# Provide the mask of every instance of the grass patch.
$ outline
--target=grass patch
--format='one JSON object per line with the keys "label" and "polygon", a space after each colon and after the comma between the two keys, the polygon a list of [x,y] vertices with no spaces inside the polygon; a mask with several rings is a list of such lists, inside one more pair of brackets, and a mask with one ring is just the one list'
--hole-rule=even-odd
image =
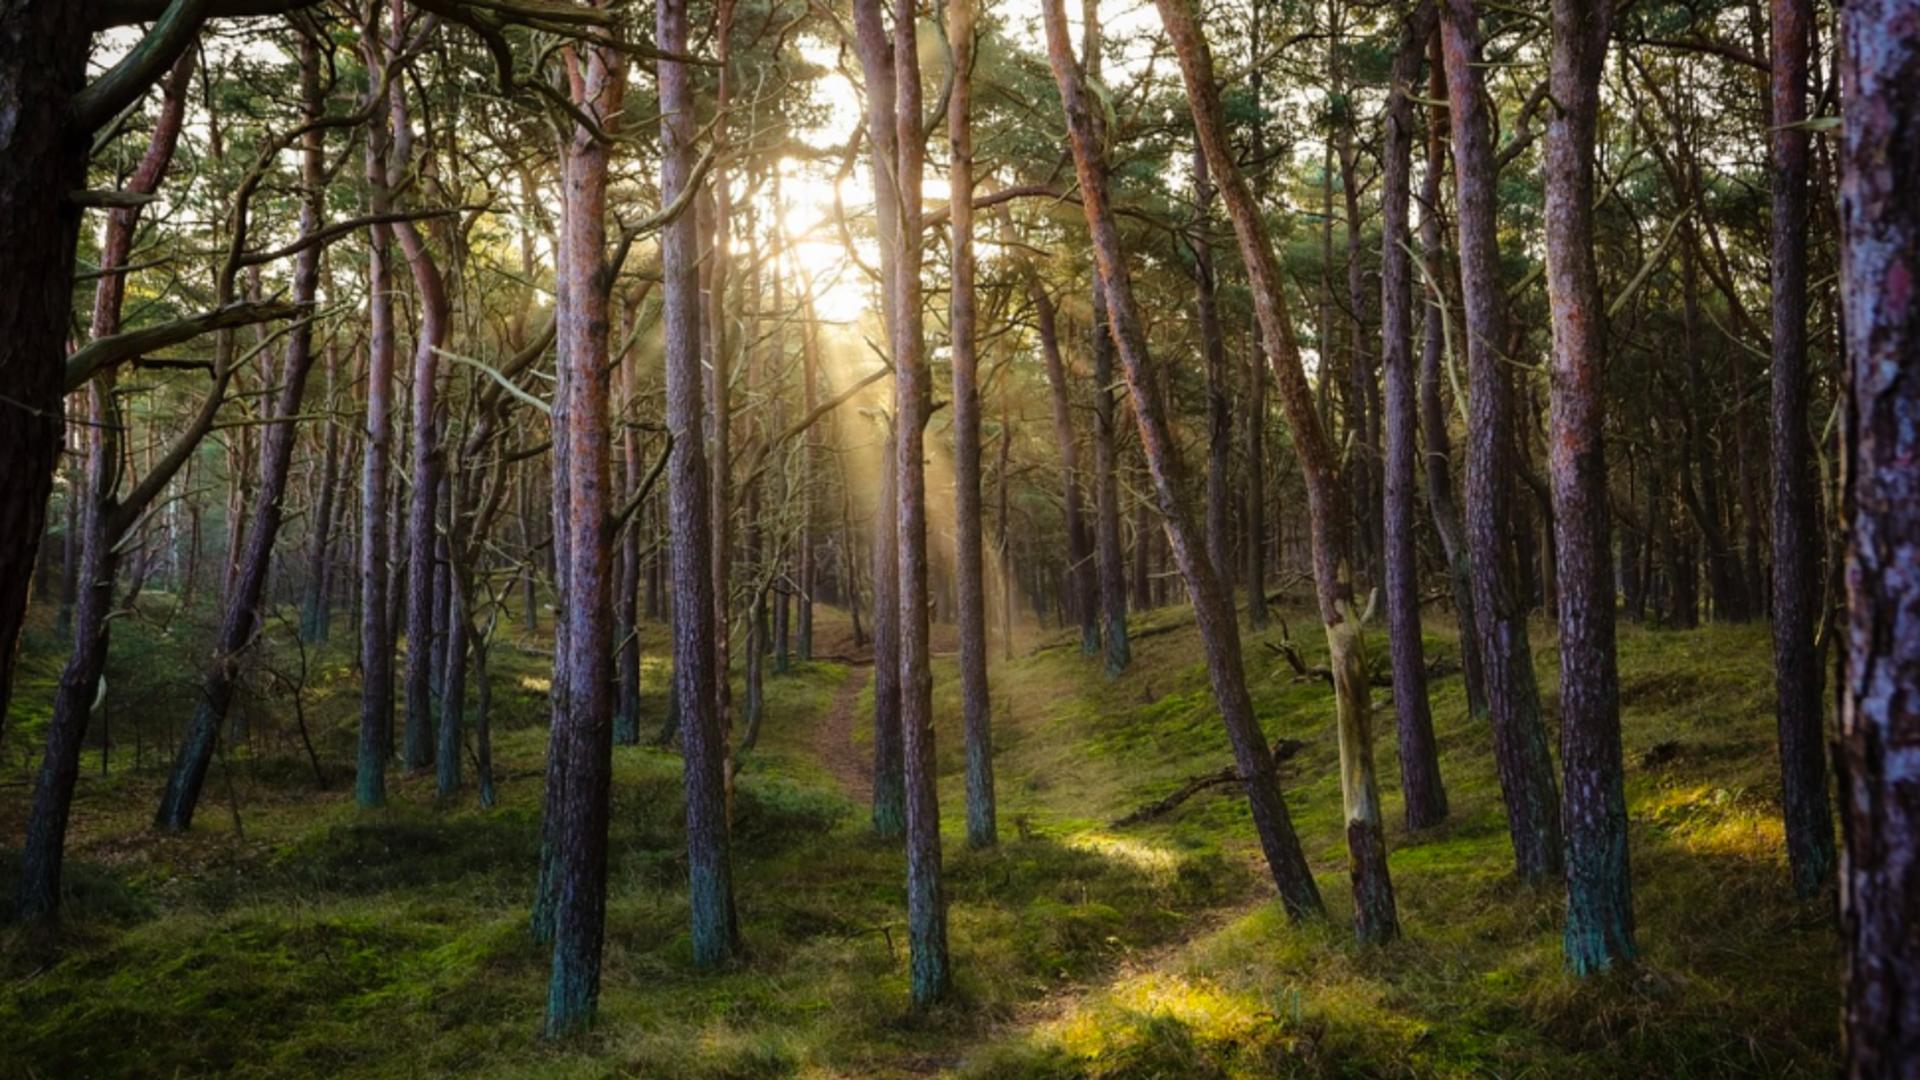
{"label": "grass patch", "polygon": [[[696,972],[687,936],[680,758],[656,747],[616,749],[602,1020],[589,1035],[556,1045],[538,1039],[548,956],[528,939],[546,737],[546,659],[502,643],[494,660],[499,807],[433,798],[431,777],[394,776],[389,807],[362,813],[348,795],[358,694],[346,642],[317,651],[303,700],[327,776],[319,784],[286,729],[285,702],[256,687],[245,737],[215,766],[195,830],[177,838],[148,832],[164,746],[87,773],[75,805],[67,923],[52,941],[0,926],[0,1075],[498,1076],[825,1077],[924,1075],[1068,1077],[1776,1075],[1833,1068],[1836,944],[1825,907],[1790,900],[1777,818],[1765,628],[1621,629],[1621,670],[1641,966],[1627,975],[1579,983],[1560,969],[1558,893],[1515,886],[1486,725],[1467,716],[1457,675],[1434,685],[1434,711],[1454,817],[1414,836],[1400,830],[1391,710],[1378,712],[1378,750],[1405,941],[1364,950],[1351,937],[1329,690],[1297,679],[1266,647],[1282,630],[1248,636],[1249,682],[1266,736],[1300,740],[1282,782],[1332,916],[1324,923],[1292,928],[1271,901],[1239,793],[1222,788],[1147,824],[1115,829],[1111,821],[1230,760],[1187,611],[1165,608],[1135,616],[1134,669],[1111,681],[1068,633],[992,670],[1001,845],[979,852],[965,847],[957,687],[951,660],[935,664],[936,741],[957,1001],[925,1016],[908,1013],[902,853],[867,834],[866,816],[816,757],[815,734],[854,668],[818,661],[769,678],[761,745],[742,757],[734,801],[736,885],[746,956],[724,973]],[[187,711],[194,663],[191,636],[115,632],[116,659],[148,711]],[[60,656],[36,630],[18,716],[38,717]],[[665,705],[659,663],[644,680],[642,733],[650,736]],[[0,828],[19,836],[29,788],[0,788]],[[1323,651],[1310,622],[1289,614],[1310,663]],[[1553,653],[1536,627],[1543,689],[1553,688]],[[1428,646],[1451,652],[1451,628],[1433,625]],[[649,626],[642,647],[660,656],[660,629]]]}

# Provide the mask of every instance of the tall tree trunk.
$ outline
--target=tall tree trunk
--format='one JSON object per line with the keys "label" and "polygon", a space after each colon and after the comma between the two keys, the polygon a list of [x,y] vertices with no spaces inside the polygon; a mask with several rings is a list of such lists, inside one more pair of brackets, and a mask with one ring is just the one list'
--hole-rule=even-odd
{"label": "tall tree trunk", "polygon": [[1621,744],[1610,531],[1611,515],[1604,451],[1605,431],[1606,313],[1594,253],[1593,227],[1595,142],[1600,103],[1600,82],[1611,29],[1611,7],[1603,0],[1552,0],[1551,100],[1545,135],[1547,283],[1552,327],[1550,452],[1561,658],[1561,757],[1565,772],[1563,816],[1566,844],[1567,917],[1562,938],[1569,968],[1580,976],[1634,959],[1633,920]]}
{"label": "tall tree trunk", "polygon": [[[583,124],[568,132],[562,155],[564,224],[556,261],[569,300],[557,317],[558,378],[568,385],[558,393],[566,402],[564,422],[556,415],[555,443],[564,438],[567,500],[567,566],[562,605],[568,626],[566,652],[556,654],[555,682],[566,681],[566,708],[552,730],[549,775],[561,784],[561,796],[546,805],[560,817],[549,829],[554,839],[555,920],[545,1032],[556,1037],[590,1025],[597,1007],[606,904],[613,676],[611,527],[615,500],[611,488],[608,367],[611,269],[606,264],[606,202],[611,145]],[[627,79],[625,55],[609,46],[573,46],[564,56],[574,106],[608,133],[617,131]]]}
{"label": "tall tree trunk", "polygon": [[336,513],[342,451],[339,426],[331,417],[337,408],[336,393],[338,358],[330,343],[325,352],[325,399],[328,416],[324,436],[321,471],[317,491],[317,504],[309,535],[310,547],[301,615],[301,634],[307,643],[324,643],[329,637],[331,613],[331,542]]}
{"label": "tall tree trunk", "polygon": [[895,86],[895,168],[892,192],[876,191],[876,200],[896,199],[898,236],[894,263],[895,305],[889,313],[895,370],[895,478],[897,503],[886,508],[897,514],[900,707],[906,800],[907,900],[911,999],[917,1007],[927,1007],[951,993],[932,714],[924,431],[931,405],[930,371],[926,359],[919,285],[922,262],[922,182],[925,156],[915,0],[895,0],[893,34]]}
{"label": "tall tree trunk", "polygon": [[[618,745],[637,745],[639,741],[640,653],[637,635],[639,609],[640,539],[643,517],[636,510],[634,519],[623,524],[618,535],[618,561],[613,598],[615,651],[616,693],[613,719],[613,739]],[[636,497],[642,480],[637,437],[630,420],[638,358],[630,350],[628,355],[616,358],[614,416],[619,428],[618,443],[620,452],[622,501]],[[637,313],[635,303],[630,306],[629,324]]]}
{"label": "tall tree trunk", "polygon": [[[882,421],[878,497],[875,506],[871,554],[874,681],[874,749],[872,823],[875,833],[885,838],[904,835],[907,825],[904,748],[901,720],[898,524],[894,511],[898,500],[896,468],[899,417]],[[898,143],[895,119],[896,61],[877,0],[861,0],[852,10],[866,97],[866,128],[879,243],[883,321],[892,330],[895,310],[903,303],[894,266],[900,252],[901,202],[893,190]]]}
{"label": "tall tree trunk", "polygon": [[[1160,395],[1154,392],[1145,339],[1131,291],[1131,284],[1098,155],[1088,93],[1070,51],[1061,0],[1043,0],[1050,63],[1061,94],[1099,278],[1105,294],[1143,448],[1175,554],[1192,595],[1210,679],[1267,863],[1289,916],[1297,920],[1322,915],[1324,907],[1282,798],[1271,753],[1259,727],[1246,686],[1237,621],[1183,500],[1188,496],[1186,481]],[[1208,120],[1196,114],[1196,127],[1204,129]],[[1218,138],[1202,130],[1202,142]],[[1219,158],[1209,145],[1209,159]]]}
{"label": "tall tree trunk", "polygon": [[[120,446],[113,429],[117,418],[111,401],[115,380],[111,370],[97,377],[88,387],[86,490],[80,520],[80,588],[73,616],[73,647],[56,687],[53,708],[27,826],[15,896],[15,916],[22,921],[50,921],[58,917],[67,825],[89,716],[93,708],[108,651],[108,617],[114,594],[113,584],[119,558],[110,520],[114,514],[113,489]],[[125,265],[124,244],[119,259],[102,265]],[[106,283],[119,275],[102,279],[102,293],[113,287]],[[99,324],[100,306],[96,304],[95,325]],[[112,310],[117,324],[118,303]]]}
{"label": "tall tree trunk", "polygon": [[1358,936],[1369,943],[1388,940],[1398,935],[1396,907],[1388,869],[1379,793],[1372,758],[1371,704],[1360,614],[1354,604],[1350,551],[1341,525],[1346,511],[1336,459],[1314,407],[1285,303],[1277,261],[1257,204],[1227,145],[1222,107],[1211,57],[1188,0],[1156,0],[1163,24],[1178,57],[1195,127],[1216,176],[1246,264],[1263,339],[1288,420],[1308,495],[1316,597],[1329,649],[1329,666],[1334,684],[1344,810]]}
{"label": "tall tree trunk", "polygon": [[1466,528],[1475,607],[1498,769],[1519,876],[1527,882],[1543,882],[1561,870],[1561,834],[1556,786],[1530,655],[1524,602],[1514,594],[1512,550],[1505,533],[1514,502],[1511,455],[1512,395],[1504,365],[1503,288],[1498,273],[1493,185],[1495,178],[1487,103],[1482,86],[1479,34],[1474,0],[1441,0],[1444,64],[1447,75],[1456,178],[1462,288],[1466,303],[1466,351],[1470,387]]}
{"label": "tall tree trunk", "polygon": [[69,103],[84,83],[92,35],[87,23],[88,5],[73,3],[12,3],[0,9],[0,110],[8,119],[0,128],[0,252],[0,297],[0,378],[10,398],[0,408],[0,459],[8,463],[0,472],[0,726],[7,714],[18,647],[64,428],[63,364],[71,317],[73,277],[81,208],[66,195],[85,186],[91,133],[75,127]]}
{"label": "tall tree trunk", "polygon": [[978,382],[972,192],[971,76],[975,22],[974,0],[952,0],[948,9],[947,38],[953,49],[954,82],[949,104],[952,281],[949,318],[953,405],[956,560],[959,666],[966,765],[967,839],[973,847],[992,847],[997,837],[993,777],[990,694],[988,685],[981,475],[981,398]]}
{"label": "tall tree trunk", "polygon": [[1092,307],[1094,315],[1090,341],[1094,358],[1096,541],[1106,674],[1112,679],[1125,671],[1131,659],[1126,617],[1127,599],[1126,567],[1121,541],[1114,406],[1112,388],[1114,347],[1105,298],[1096,286]]}
{"label": "tall tree trunk", "polygon": [[[362,627],[361,636],[362,703],[355,790],[356,800],[362,807],[380,806],[386,799],[386,766],[391,747],[393,703],[393,644],[389,610],[389,480],[393,433],[394,325],[391,266],[392,227],[378,223],[369,228],[368,287],[370,325],[361,514]],[[371,214],[391,213],[392,195],[388,187],[388,161],[392,137],[382,109],[376,103],[366,132],[365,168]],[[378,28],[378,4],[368,7],[374,16],[363,30],[363,48],[372,86],[384,87],[387,59]]]}
{"label": "tall tree trunk", "polygon": [[1444,820],[1449,806],[1437,759],[1422,646],[1414,507],[1416,424],[1411,348],[1412,296],[1408,229],[1413,111],[1411,94],[1436,16],[1431,3],[1420,3],[1403,18],[1400,42],[1393,62],[1383,158],[1381,274],[1382,352],[1385,386],[1383,506],[1384,576],[1403,796],[1408,829],[1428,828]]}
{"label": "tall tree trunk", "polygon": [[1920,557],[1920,344],[1920,123],[1920,23],[1909,0],[1851,0],[1841,11],[1840,57],[1843,92],[1840,197],[1846,370],[1847,596],[1846,660],[1839,696],[1839,753],[1845,843],[1842,867],[1842,928],[1847,950],[1844,1038],[1846,1070],[1854,1078],[1907,1077],[1920,1070],[1920,738],[1920,595],[1913,586]]}
{"label": "tall tree trunk", "polygon": [[[436,524],[441,486],[436,411],[439,348],[445,345],[450,308],[444,282],[421,234],[410,221],[395,226],[395,231],[412,276],[419,301],[419,320],[412,369],[412,481],[409,489],[406,702],[404,762],[409,771],[423,770],[432,763],[436,585],[439,578],[436,554],[439,531]],[[395,93],[394,122],[401,146],[411,142],[402,94]],[[397,153],[396,165],[411,168],[409,156]]]}
{"label": "tall tree trunk", "polygon": [[[1208,412],[1208,459],[1206,500],[1206,533],[1209,562],[1218,569],[1233,566],[1230,510],[1232,436],[1232,408],[1227,350],[1218,312],[1216,275],[1210,232],[1215,191],[1204,151],[1196,141],[1192,168],[1197,215],[1191,240],[1195,261],[1197,319],[1206,365]],[[1231,576],[1222,576],[1221,585],[1231,603],[1233,583]]]}
{"label": "tall tree trunk", "polygon": [[[117,433],[120,417],[113,405],[115,378],[110,370],[89,383],[85,468],[68,495],[68,567],[74,583],[70,626],[73,647],[56,688],[54,706],[29,817],[16,893],[16,915],[24,921],[57,917],[64,860],[64,841],[86,728],[108,653],[108,632],[121,537],[115,528],[115,498],[123,441]],[[141,209],[136,206],[110,211],[101,244],[100,265],[104,271],[96,287],[89,337],[96,340],[119,331],[126,284],[125,268]],[[168,78],[159,115],[144,155],[124,188],[138,195],[156,192],[177,146],[196,51],[186,50]],[[10,654],[11,640],[0,643]]]}
{"label": "tall tree trunk", "polygon": [[[262,431],[256,500],[235,587],[230,590],[212,661],[203,680],[198,704],[175,761],[154,823],[162,829],[183,830],[189,827],[221,727],[228,717],[240,655],[261,631],[261,606],[266,590],[272,552],[283,518],[284,499],[304,389],[313,363],[311,324],[302,324],[289,333],[271,423]],[[300,233],[309,238],[321,228],[325,141],[317,128],[304,135],[301,154],[302,196]],[[302,103],[309,124],[324,110],[318,45],[308,37],[303,41],[301,61]],[[311,305],[318,292],[321,247],[314,244],[296,255],[293,300]]]}
{"label": "tall tree trunk", "polygon": [[[692,215],[683,213],[661,229],[662,327],[665,355],[667,427],[674,444],[668,466],[672,595],[673,672],[683,750],[693,955],[706,969],[721,966],[735,954],[738,944],[731,875],[729,827],[724,789],[724,733],[716,706],[715,621],[711,571],[709,473],[702,436],[704,410],[701,360],[697,236]],[[693,181],[696,122],[692,71],[687,63],[662,57],[657,63],[661,119],[661,194],[663,205],[675,202]],[[685,54],[688,46],[687,0],[659,0],[656,9],[656,42],[665,55]]]}
{"label": "tall tree trunk", "polygon": [[1077,444],[1072,421],[1068,379],[1059,343],[1055,304],[1029,268],[1027,289],[1039,330],[1050,393],[1054,429],[1063,471],[1063,504],[1071,582],[1070,611],[1080,621],[1082,654],[1091,655],[1098,651],[1100,642],[1097,573],[1092,539],[1081,494]]}
{"label": "tall tree trunk", "polygon": [[[1114,341],[1104,289],[1096,279],[1092,288],[1090,342],[1094,368],[1095,546],[1097,555],[1105,666],[1109,678],[1119,676],[1131,662],[1126,620],[1126,573],[1121,542],[1114,399],[1112,390]],[[1082,0],[1082,66],[1084,78],[1098,84],[1101,80],[1103,44],[1098,0]],[[1102,114],[1092,114],[1098,146],[1108,145]],[[1094,163],[1104,177],[1109,165],[1103,148]]]}
{"label": "tall tree trunk", "polygon": [[1835,854],[1823,729],[1822,672],[1813,646],[1821,589],[1820,531],[1817,526],[1808,400],[1810,379],[1807,336],[1809,132],[1804,128],[1813,9],[1810,0],[1772,0],[1771,57],[1772,115],[1772,368],[1771,372],[1772,560],[1772,630],[1784,825],[1795,893],[1810,898],[1832,882]]}
{"label": "tall tree trunk", "polygon": [[1437,21],[1429,42],[1428,98],[1439,103],[1429,107],[1425,170],[1422,178],[1420,235],[1423,270],[1431,296],[1423,326],[1419,381],[1419,406],[1429,509],[1446,561],[1459,636],[1459,649],[1469,711],[1476,717],[1486,717],[1489,711],[1473,595],[1468,548],[1455,495],[1448,413],[1442,395],[1442,355],[1450,350],[1452,309],[1446,282],[1441,201],[1447,149],[1446,84]]}

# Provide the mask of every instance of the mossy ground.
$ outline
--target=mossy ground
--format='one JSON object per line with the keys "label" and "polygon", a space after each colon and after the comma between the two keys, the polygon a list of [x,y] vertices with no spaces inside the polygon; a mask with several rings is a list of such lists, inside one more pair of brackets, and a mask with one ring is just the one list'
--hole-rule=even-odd
{"label": "mossy ground", "polygon": [[[1560,965],[1558,893],[1515,884],[1484,723],[1467,717],[1458,676],[1437,682],[1433,699],[1453,817],[1442,829],[1389,835],[1405,940],[1361,949],[1350,935],[1329,691],[1295,676],[1260,643],[1279,640],[1279,624],[1248,639],[1249,677],[1267,734],[1302,740],[1282,779],[1332,914],[1324,923],[1289,927],[1256,865],[1245,804],[1230,788],[1204,794],[1153,823],[1116,829],[1110,821],[1229,760],[1186,612],[1171,608],[1135,617],[1134,669],[1113,681],[1064,634],[993,670],[1002,845],[977,852],[964,847],[956,689],[949,661],[934,672],[957,1001],[926,1016],[907,1010],[902,854],[867,835],[865,816],[815,757],[813,734],[850,671],[837,661],[806,664],[772,679],[762,745],[743,762],[736,799],[736,884],[747,957],[720,975],[695,972],[686,935],[679,758],[652,747],[616,750],[609,932],[600,1022],[590,1035],[555,1045],[539,1039],[547,957],[527,939],[545,740],[547,659],[502,642],[494,657],[499,807],[433,800],[431,777],[396,777],[388,808],[357,811],[347,792],[358,691],[345,643],[315,652],[303,703],[329,782],[318,787],[291,728],[287,695],[258,680],[259,737],[218,760],[194,831],[174,838],[146,830],[162,779],[149,746],[138,769],[123,742],[103,777],[92,754],[75,809],[67,918],[56,938],[0,926],[0,1076],[619,1075],[686,1077],[960,1075],[990,1077],[1781,1075],[1830,1071],[1835,1057],[1836,949],[1829,904],[1790,899],[1776,814],[1768,645],[1764,627],[1717,627],[1681,633],[1622,627],[1624,731],[1642,965],[1624,974],[1577,982]],[[188,713],[196,642],[159,635],[137,619],[117,635],[108,709]],[[41,621],[4,755],[0,837],[17,844],[29,797],[19,751],[35,737],[62,651]],[[1390,707],[1377,712],[1379,764],[1390,815],[1399,813]],[[660,715],[664,669],[647,668],[646,716]],[[1552,648],[1535,627],[1544,691],[1553,710]],[[1315,624],[1288,614],[1309,660],[1319,652]],[[1452,628],[1435,623],[1428,644],[1451,657]]]}

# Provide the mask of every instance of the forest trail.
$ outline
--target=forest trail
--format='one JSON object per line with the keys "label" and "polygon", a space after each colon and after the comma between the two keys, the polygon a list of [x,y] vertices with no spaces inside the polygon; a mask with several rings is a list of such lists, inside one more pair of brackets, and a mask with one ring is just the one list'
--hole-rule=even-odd
{"label": "forest trail", "polygon": [[867,683],[871,666],[869,661],[849,665],[848,675],[838,690],[826,717],[814,730],[814,749],[821,763],[839,782],[848,795],[863,805],[870,801],[872,788],[871,764],[855,745],[853,739],[855,706],[860,692]]}

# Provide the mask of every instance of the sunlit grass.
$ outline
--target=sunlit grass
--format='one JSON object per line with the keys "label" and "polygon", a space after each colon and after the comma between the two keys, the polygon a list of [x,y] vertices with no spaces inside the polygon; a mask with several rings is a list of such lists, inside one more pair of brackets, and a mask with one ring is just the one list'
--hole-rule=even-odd
{"label": "sunlit grass", "polygon": [[[1041,637],[1039,652],[992,668],[1001,846],[981,852],[963,847],[962,751],[952,661],[935,663],[935,707],[957,1002],[919,1017],[906,1008],[903,856],[867,834],[866,816],[815,756],[815,729],[855,668],[819,661],[769,679],[761,745],[742,759],[735,805],[736,877],[746,956],[726,973],[696,972],[687,940],[679,756],[655,747],[617,749],[602,1020],[587,1037],[554,1047],[538,1040],[548,960],[525,931],[539,838],[550,641],[502,639],[494,648],[498,808],[434,800],[432,777],[392,775],[392,805],[368,814],[347,792],[359,701],[348,639],[316,652],[307,709],[328,776],[322,788],[280,729],[282,702],[256,698],[262,734],[216,765],[193,833],[164,838],[147,831],[163,755],[149,746],[140,768],[119,748],[109,775],[84,779],[75,811],[69,923],[58,951],[0,928],[0,1075],[152,1074],[767,1077],[879,1077],[950,1072],[983,1077],[1783,1075],[1832,1067],[1835,946],[1825,907],[1789,899],[1776,815],[1765,628],[1622,629],[1623,728],[1643,964],[1631,974],[1581,983],[1560,966],[1558,890],[1515,886],[1487,728],[1466,715],[1458,676],[1436,682],[1433,707],[1454,816],[1418,836],[1401,830],[1391,709],[1377,709],[1379,764],[1405,940],[1365,950],[1352,943],[1329,691],[1295,676],[1264,647],[1281,628],[1247,636],[1248,679],[1266,736],[1301,742],[1280,777],[1330,913],[1327,921],[1292,927],[1272,900],[1239,793],[1218,788],[1147,824],[1118,828],[1113,820],[1230,761],[1187,612],[1169,607],[1135,618],[1135,668],[1110,682],[1069,633]],[[117,684],[151,710],[190,708],[193,642],[181,637],[116,630]],[[643,631],[643,735],[665,708],[664,635]],[[59,656],[44,634],[30,640],[25,715],[43,706]],[[0,828],[19,836],[27,789],[0,788]],[[1536,626],[1543,690],[1553,707],[1553,649]],[[1322,648],[1311,621],[1289,618],[1311,663]],[[853,737],[864,747],[870,694],[861,695]],[[1451,627],[1434,624],[1427,645],[1450,654]]]}

